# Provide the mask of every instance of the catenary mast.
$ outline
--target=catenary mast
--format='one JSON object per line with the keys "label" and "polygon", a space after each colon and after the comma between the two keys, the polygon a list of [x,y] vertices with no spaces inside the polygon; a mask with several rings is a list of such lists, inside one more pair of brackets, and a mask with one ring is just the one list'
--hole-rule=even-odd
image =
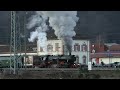
{"label": "catenary mast", "polygon": [[10,73],[12,74],[11,70],[12,72],[13,70],[13,74],[17,74],[18,72],[18,64],[20,68],[20,64],[22,64],[20,59],[21,57],[21,42],[20,31],[20,27],[19,16],[17,11],[12,11],[10,12],[11,16],[11,31],[10,46],[10,54],[11,52],[10,59]]}

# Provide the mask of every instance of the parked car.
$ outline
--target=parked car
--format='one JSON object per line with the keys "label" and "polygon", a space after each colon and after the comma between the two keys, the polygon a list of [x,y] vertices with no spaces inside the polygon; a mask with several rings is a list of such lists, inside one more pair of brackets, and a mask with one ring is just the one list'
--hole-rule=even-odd
{"label": "parked car", "polygon": [[120,68],[120,62],[117,62],[116,67],[116,68]]}
{"label": "parked car", "polygon": [[105,64],[104,67],[111,67],[111,64]]}
{"label": "parked car", "polygon": [[116,62],[108,64],[110,65],[110,67],[116,68],[120,67],[120,62]]}
{"label": "parked car", "polygon": [[102,67],[102,65],[100,64],[96,64],[92,67]]}

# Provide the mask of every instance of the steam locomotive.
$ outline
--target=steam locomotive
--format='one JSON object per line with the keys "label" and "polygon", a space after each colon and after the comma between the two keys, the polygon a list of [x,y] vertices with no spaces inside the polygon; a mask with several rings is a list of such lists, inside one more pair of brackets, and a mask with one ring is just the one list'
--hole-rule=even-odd
{"label": "steam locomotive", "polygon": [[34,56],[33,59],[33,67],[46,68],[56,67],[57,68],[74,68],[75,67],[75,63],[76,59],[75,55],[57,55],[59,56],[52,55],[48,55],[46,56]]}
{"label": "steam locomotive", "polygon": [[[75,55],[44,55],[42,56],[33,56],[33,62],[31,66],[31,67],[32,67],[36,68],[34,67],[43,68],[49,68],[53,67],[60,68],[71,68],[75,67],[75,63],[76,59]],[[26,66],[29,67],[30,67],[30,66]]]}
{"label": "steam locomotive", "polygon": [[[53,67],[58,68],[75,68],[76,67],[75,60],[76,62],[76,58],[75,55],[45,55],[41,56],[32,56],[33,58],[32,62],[30,61],[29,63],[25,64],[24,56],[21,60],[22,62],[22,64],[21,64],[24,69],[25,65],[27,66],[25,67],[32,68],[36,68],[34,67],[43,68],[49,68]],[[10,64],[10,60],[1,60],[0,63],[0,67],[3,68],[9,68]],[[20,67],[21,69],[21,66]]]}

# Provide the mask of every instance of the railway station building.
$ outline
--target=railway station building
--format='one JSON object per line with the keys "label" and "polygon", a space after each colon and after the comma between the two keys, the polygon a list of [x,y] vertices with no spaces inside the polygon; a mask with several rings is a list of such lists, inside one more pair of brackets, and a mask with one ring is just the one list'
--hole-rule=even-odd
{"label": "railway station building", "polygon": [[[90,46],[89,48],[90,44],[90,41],[88,40],[73,40],[72,46],[71,55],[75,55],[77,58],[76,63],[87,64],[88,64],[88,62],[90,59]],[[62,41],[63,40],[49,40],[47,41],[47,45],[46,49],[47,47],[47,52],[44,51],[42,47],[39,46],[39,44],[37,44],[37,51],[38,55],[69,55],[69,52],[65,50],[65,47]]]}

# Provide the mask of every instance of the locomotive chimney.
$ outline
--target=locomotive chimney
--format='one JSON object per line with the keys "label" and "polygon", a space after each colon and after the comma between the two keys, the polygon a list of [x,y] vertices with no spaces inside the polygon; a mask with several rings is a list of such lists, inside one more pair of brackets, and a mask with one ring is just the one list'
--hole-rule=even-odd
{"label": "locomotive chimney", "polygon": [[67,49],[66,45],[63,45],[63,55],[67,55]]}
{"label": "locomotive chimney", "polygon": [[69,54],[71,57],[71,52],[69,50]]}

